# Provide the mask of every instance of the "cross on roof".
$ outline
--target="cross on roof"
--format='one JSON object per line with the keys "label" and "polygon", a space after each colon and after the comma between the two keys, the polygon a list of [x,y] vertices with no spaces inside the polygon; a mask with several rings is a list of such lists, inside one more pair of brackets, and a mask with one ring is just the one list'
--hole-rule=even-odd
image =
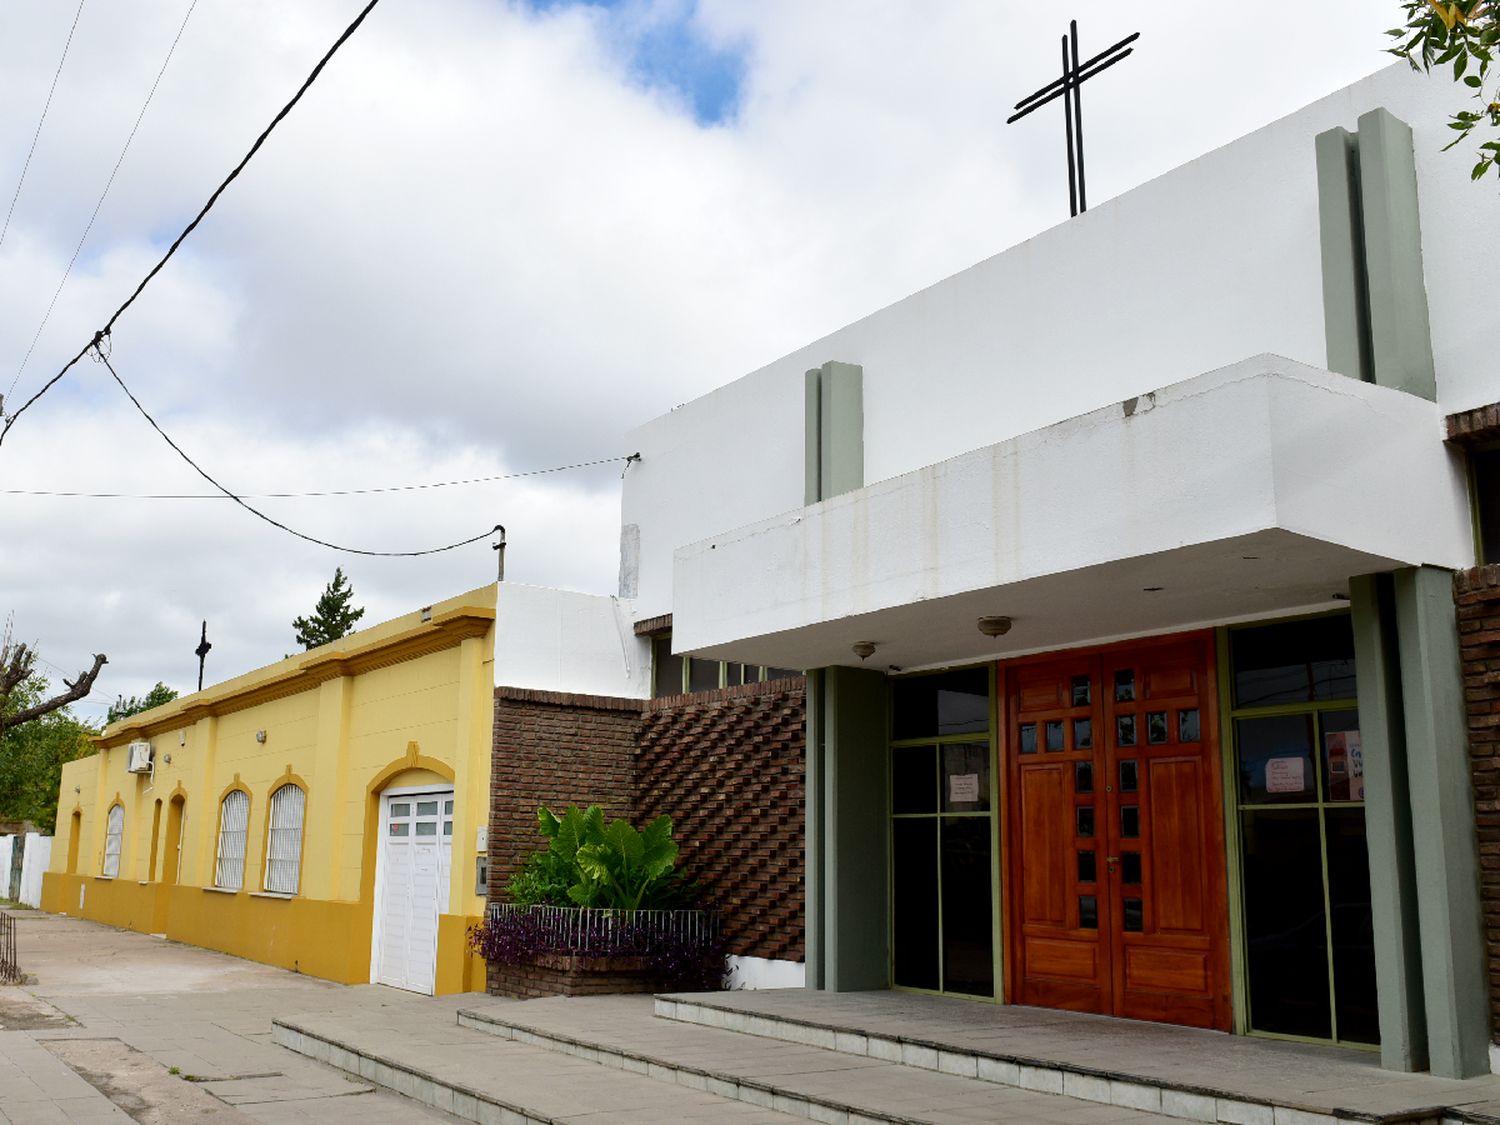
{"label": "cross on roof", "polygon": [[1081,84],[1131,54],[1134,49],[1127,46],[1139,37],[1139,32],[1134,33],[1081,64],[1079,60],[1077,22],[1070,21],[1070,34],[1062,37],[1062,76],[1017,103],[1014,108],[1018,111],[1006,121],[1011,124],[1061,96],[1064,100],[1071,214],[1075,216],[1087,209],[1084,174],[1084,158],[1081,101]]}

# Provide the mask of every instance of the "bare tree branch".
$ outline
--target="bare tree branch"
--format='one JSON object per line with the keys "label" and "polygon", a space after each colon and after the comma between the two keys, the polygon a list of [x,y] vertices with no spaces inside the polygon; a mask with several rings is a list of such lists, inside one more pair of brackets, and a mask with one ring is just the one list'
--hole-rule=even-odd
{"label": "bare tree branch", "polygon": [[0,731],[43,716],[87,696],[107,658],[104,654],[95,654],[92,668],[83,672],[73,681],[63,680],[68,691],[9,715],[5,713],[13,691],[33,675],[37,657],[34,647],[24,643],[14,644],[11,638],[11,623],[7,621],[5,632],[0,638]]}

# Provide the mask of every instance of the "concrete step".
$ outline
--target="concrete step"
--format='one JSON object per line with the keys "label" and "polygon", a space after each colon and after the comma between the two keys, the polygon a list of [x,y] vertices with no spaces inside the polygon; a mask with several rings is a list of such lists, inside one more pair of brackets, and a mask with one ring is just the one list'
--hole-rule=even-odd
{"label": "concrete step", "polygon": [[1163,1125],[1165,1118],[1124,1101],[1101,1105],[1054,1091],[1028,1089],[979,1080],[975,1074],[955,1074],[869,1056],[855,1057],[810,1046],[747,1036],[732,1031],[655,1018],[653,998],[642,996],[603,996],[580,999],[557,998],[459,1009],[459,1025],[530,1046],[799,1117],[842,1125],[970,1125],[977,1121],[1004,1121],[1009,1125]]}
{"label": "concrete step", "polygon": [[1382,1070],[1374,1053],[1100,1017],[892,992],[833,994],[784,990],[778,993],[691,994],[655,997],[654,1014],[663,1020],[707,1030],[727,1031],[861,1059],[870,1059],[1019,1089],[1060,1094],[1103,1105],[1127,1106],[1181,1120],[1232,1125],[1388,1125],[1466,1121],[1481,1125],[1500,1125],[1500,1080],[1492,1076],[1460,1081]]}
{"label": "concrete step", "polygon": [[365,1013],[334,1015],[320,1013],[272,1020],[273,1043],[476,1125],[578,1125],[608,1122],[623,1125],[652,1125],[664,1121],[706,1125],[787,1125],[792,1120],[784,1114],[698,1090],[668,1086],[643,1075],[615,1073],[588,1062],[518,1043],[498,1043],[494,1037],[454,1025],[451,1015],[439,1026],[421,1019],[376,1023]]}

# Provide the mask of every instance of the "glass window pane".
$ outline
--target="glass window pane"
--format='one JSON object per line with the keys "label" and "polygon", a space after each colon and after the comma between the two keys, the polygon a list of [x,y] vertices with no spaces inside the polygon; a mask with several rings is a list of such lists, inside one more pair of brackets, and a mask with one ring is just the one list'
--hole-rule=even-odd
{"label": "glass window pane", "polygon": [[712,660],[688,658],[689,692],[697,692],[719,689],[721,663]]}
{"label": "glass window pane", "polygon": [[1122,851],[1121,856],[1122,883],[1126,885],[1140,885],[1142,881],[1142,865],[1140,852]]}
{"label": "glass window pane", "polygon": [[946,734],[983,733],[989,730],[989,671],[983,667],[924,676],[914,676],[895,680],[893,687],[893,737],[898,740]]}
{"label": "glass window pane", "polygon": [[1119,761],[1119,784],[1121,793],[1133,793],[1138,791],[1138,762],[1134,760]]}
{"label": "glass window pane", "polygon": [[404,818],[411,816],[411,805],[408,803],[392,803],[390,807],[390,816],[393,818]]}
{"label": "glass window pane", "polygon": [[446,837],[451,837],[452,833],[452,821],[445,820],[443,823],[443,835]]}
{"label": "glass window pane", "polygon": [[416,812],[418,816],[433,816],[437,814],[438,805],[438,801],[420,801],[416,803]]}
{"label": "glass window pane", "polygon": [[1117,716],[1117,746],[1136,746],[1136,718],[1132,715]]}
{"label": "glass window pane", "polygon": [[1195,708],[1179,710],[1179,742],[1194,742],[1199,741],[1201,736],[1200,727],[1199,710]]}
{"label": "glass window pane", "polygon": [[1143,901],[1139,898],[1123,898],[1122,903],[1122,929],[1126,932],[1143,932]]}
{"label": "glass window pane", "polygon": [[987,812],[990,808],[990,788],[989,769],[990,747],[988,742],[948,744],[941,748],[942,772],[941,793],[944,812]]}
{"label": "glass window pane", "polygon": [[1133,670],[1116,670],[1114,677],[1114,697],[1116,702],[1132,702],[1136,699],[1135,690],[1135,678]]}
{"label": "glass window pane", "polygon": [[894,983],[901,986],[936,990],[939,986],[939,924],[937,832],[937,818],[913,818],[892,820],[894,866],[893,877]]}
{"label": "glass window pane", "polygon": [[1093,895],[1078,895],[1079,907],[1079,929],[1098,929],[1097,897]]}
{"label": "glass window pane", "polygon": [[653,649],[654,661],[654,696],[658,698],[683,694],[683,657],[671,652],[671,640],[669,636],[655,638]]}
{"label": "glass window pane", "polygon": [[391,837],[405,837],[409,835],[410,826],[409,822],[392,822],[389,827]]}
{"label": "glass window pane", "polygon": [[1046,748],[1048,752],[1060,752],[1064,750],[1064,725],[1061,720],[1047,721],[1045,725],[1046,735]]}
{"label": "glass window pane", "polygon": [[1019,752],[1023,754],[1032,754],[1037,752],[1036,723],[1022,723],[1020,727],[1020,743]]}
{"label": "glass window pane", "polygon": [[898,814],[915,813],[936,813],[938,809],[937,788],[937,747],[933,746],[892,748],[893,768],[893,811]]}
{"label": "glass window pane", "polygon": [[1072,677],[1071,686],[1072,706],[1076,707],[1087,706],[1091,704],[1091,678],[1086,675]]}
{"label": "glass window pane", "polygon": [[1094,883],[1097,878],[1097,864],[1096,853],[1092,851],[1081,851],[1076,854],[1078,871],[1077,880],[1080,883]]}
{"label": "glass window pane", "polygon": [[1328,856],[1328,877],[1331,911],[1336,1012],[1340,1040],[1378,1045],[1379,1038],[1369,866],[1364,808],[1328,809],[1325,828]]}
{"label": "glass window pane", "polygon": [[1092,749],[1092,719],[1073,719],[1073,748],[1077,750]]}
{"label": "glass window pane", "polygon": [[943,988],[948,992],[989,997],[994,995],[993,923],[991,897],[991,848],[989,816],[942,819],[942,898]]}
{"label": "glass window pane", "polygon": [[420,821],[416,823],[416,836],[435,836],[437,833],[437,822]]}
{"label": "glass window pane", "polygon": [[1075,794],[1093,794],[1093,763],[1086,761],[1075,762]]}
{"label": "glass window pane", "polygon": [[1140,824],[1139,807],[1134,805],[1120,807],[1121,838],[1135,839],[1140,837]]}
{"label": "glass window pane", "polygon": [[1079,838],[1093,838],[1095,830],[1094,808],[1090,806],[1078,806],[1076,810],[1076,833]]}
{"label": "glass window pane", "polygon": [[1353,698],[1355,693],[1354,648],[1349,615],[1338,615],[1230,631],[1236,705],[1244,708],[1278,703]]}
{"label": "glass window pane", "polygon": [[1500,563],[1500,449],[1470,454],[1475,488],[1475,500],[1479,519],[1482,560],[1485,564]]}
{"label": "glass window pane", "polygon": [[743,678],[744,666],[739,663],[731,662],[726,665],[726,675],[725,682],[727,686],[736,686],[744,683]]}
{"label": "glass window pane", "polygon": [[1323,712],[1320,717],[1323,734],[1323,779],[1325,799],[1332,802],[1362,802],[1364,798],[1364,782],[1361,738],[1357,711]]}
{"label": "glass window pane", "polygon": [[1238,745],[1241,804],[1301,803],[1315,800],[1312,715],[1292,715],[1238,720],[1236,724]]}
{"label": "glass window pane", "polygon": [[449,815],[453,814],[454,804],[453,800],[448,800],[444,802],[444,814]]}
{"label": "glass window pane", "polygon": [[1262,809],[1243,812],[1243,854],[1246,944],[1252,1026],[1257,1030],[1327,1039],[1332,1033],[1318,815],[1318,809]]}
{"label": "glass window pane", "polygon": [[787,679],[800,677],[804,674],[800,671],[780,668],[768,667],[766,670],[767,680],[774,680]]}
{"label": "glass window pane", "polygon": [[1166,712],[1150,712],[1147,716],[1147,736],[1149,744],[1165,744],[1168,739],[1168,728]]}

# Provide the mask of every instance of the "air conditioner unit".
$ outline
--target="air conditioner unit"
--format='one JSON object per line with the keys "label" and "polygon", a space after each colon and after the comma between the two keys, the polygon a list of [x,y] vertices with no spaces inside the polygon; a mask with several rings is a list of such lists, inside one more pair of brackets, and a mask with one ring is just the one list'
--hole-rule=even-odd
{"label": "air conditioner unit", "polygon": [[131,742],[128,747],[128,758],[127,771],[133,773],[151,773],[153,768],[153,745],[148,742]]}

